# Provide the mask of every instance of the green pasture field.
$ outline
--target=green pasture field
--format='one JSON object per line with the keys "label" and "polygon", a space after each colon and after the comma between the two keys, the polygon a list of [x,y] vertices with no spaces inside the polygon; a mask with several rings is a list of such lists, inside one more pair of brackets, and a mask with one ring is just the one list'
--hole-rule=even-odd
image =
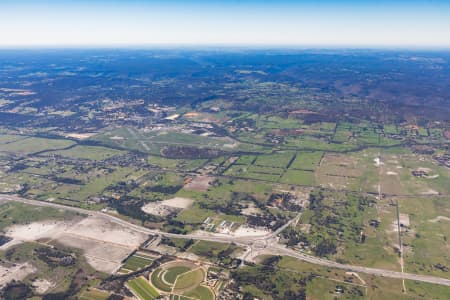
{"label": "green pasture field", "polygon": [[[309,208],[301,215],[301,224],[311,224],[309,232],[304,235],[313,247],[325,241],[331,241],[335,246],[336,253],[326,254],[325,256],[344,263],[395,270],[399,270],[398,256],[394,250],[396,235],[392,226],[395,216],[395,211],[388,201],[378,202],[379,214],[374,204],[375,198],[366,196],[362,194],[341,192],[313,190],[314,199]],[[372,220],[380,220],[379,228],[374,228],[368,224]],[[366,235],[365,240],[361,243],[361,230]],[[319,255],[316,248],[315,253]]]}
{"label": "green pasture field", "polygon": [[199,285],[199,286],[192,290],[185,293],[184,295],[188,297],[195,298],[201,300],[214,300],[215,298],[214,294],[209,287],[203,286],[204,285]]}
{"label": "green pasture field", "polygon": [[233,164],[238,165],[248,165],[252,164],[252,162],[256,160],[256,156],[252,155],[241,155],[238,160]]}
{"label": "green pasture field", "polygon": [[315,170],[315,169],[318,165],[323,155],[323,151],[317,151],[313,152],[297,152],[295,160],[292,163],[289,168],[291,169],[308,170]]}
{"label": "green pasture field", "polygon": [[0,134],[0,145],[2,145],[14,142],[25,139],[30,138],[27,136],[18,135]]}
{"label": "green pasture field", "polygon": [[174,284],[178,276],[182,274],[191,270],[191,268],[190,267],[179,265],[181,266],[175,266],[167,269],[165,273],[164,274],[164,280],[169,283]]}
{"label": "green pasture field", "polygon": [[197,241],[189,250],[189,252],[191,252],[199,256],[207,257],[216,256],[222,251],[226,250],[231,246],[229,245],[231,244],[206,241]]}
{"label": "green pasture field", "polygon": [[107,300],[110,296],[111,294],[107,292],[102,291],[95,289],[89,289],[89,290],[82,292],[82,293],[79,297],[80,300]]}
{"label": "green pasture field", "polygon": [[70,140],[58,139],[51,139],[45,138],[29,137],[31,138],[22,139],[6,144],[0,144],[0,151],[12,152],[16,153],[27,154],[35,153],[48,150],[55,150],[65,148],[75,144],[76,143]]}
{"label": "green pasture field", "polygon": [[445,272],[437,267],[439,264],[443,266],[450,266],[450,254],[448,250],[448,243],[447,239],[450,235],[450,206],[449,202],[450,198],[428,197],[422,197],[418,196],[417,198],[398,198],[399,208],[399,213],[408,215],[410,223],[410,228],[402,233],[403,242],[406,246],[404,254],[405,270],[407,272],[450,278],[449,272]]}
{"label": "green pasture field", "polygon": [[126,153],[126,152],[114,149],[104,147],[96,146],[88,146],[81,145],[65,150],[51,151],[45,154],[53,154],[60,155],[65,157],[85,159],[94,160],[103,160],[119,155]]}
{"label": "green pasture field", "polygon": [[46,207],[32,206],[16,202],[5,202],[0,204],[0,215],[2,216],[0,219],[0,230],[4,230],[5,228],[14,224],[25,224],[39,221],[52,219],[59,220],[67,220],[76,216],[76,213],[64,210],[64,211],[58,209]]}
{"label": "green pasture field", "polygon": [[119,181],[124,181],[129,175],[134,174],[134,169],[127,167],[117,169],[111,173],[95,178],[87,183],[80,188],[74,190],[70,192],[70,194],[66,197],[76,200],[80,201],[84,200],[89,197],[99,195],[109,186]]}
{"label": "green pasture field", "polygon": [[298,185],[313,186],[315,185],[314,173],[309,171],[295,170],[288,169],[283,175],[280,180],[281,183]]}
{"label": "green pasture field", "polygon": [[189,290],[199,285],[205,278],[205,272],[202,268],[198,268],[182,274],[177,277],[174,288],[174,292],[181,291],[185,291],[183,290],[189,289]]}
{"label": "green pasture field", "polygon": [[253,165],[270,167],[282,168],[286,168],[293,157],[294,154],[291,152],[279,152],[269,155],[264,155],[258,156],[258,157]]}

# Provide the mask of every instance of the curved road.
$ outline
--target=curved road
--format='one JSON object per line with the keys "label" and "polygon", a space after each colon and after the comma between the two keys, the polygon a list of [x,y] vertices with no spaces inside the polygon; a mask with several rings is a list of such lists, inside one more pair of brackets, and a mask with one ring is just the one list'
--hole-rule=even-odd
{"label": "curved road", "polygon": [[405,279],[442,285],[450,286],[450,280],[444,278],[432,276],[398,272],[389,270],[342,264],[332,261],[301,253],[288,248],[276,242],[273,234],[262,236],[233,237],[216,234],[191,234],[185,235],[168,233],[150,229],[131,223],[117,217],[98,211],[92,211],[80,208],[53,203],[26,199],[10,195],[0,195],[0,200],[19,202],[35,206],[50,207],[72,211],[87,215],[99,217],[115,223],[138,232],[151,235],[159,235],[176,238],[183,238],[228,243],[232,242],[241,246],[247,247],[246,257],[252,251],[252,247],[255,246],[259,248],[263,247],[266,253],[270,253],[274,255],[283,255],[293,257],[306,262],[318,265],[379,276],[398,279]]}

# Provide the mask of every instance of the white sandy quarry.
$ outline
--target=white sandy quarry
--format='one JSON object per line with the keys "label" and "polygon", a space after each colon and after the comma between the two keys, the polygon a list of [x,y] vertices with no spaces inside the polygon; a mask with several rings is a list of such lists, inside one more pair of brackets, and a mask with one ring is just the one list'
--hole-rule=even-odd
{"label": "white sandy quarry", "polygon": [[6,249],[10,247],[19,243],[38,240],[43,239],[52,239],[57,237],[71,226],[74,225],[70,222],[49,220],[48,221],[44,221],[21,225],[15,225],[8,227],[5,233],[6,236],[13,238],[11,241],[1,246],[0,249]]}
{"label": "white sandy quarry", "polygon": [[54,242],[63,244],[67,246],[83,250],[84,255],[91,266],[96,269],[103,272],[110,273],[114,272],[120,265],[121,261],[147,239],[147,235],[135,232],[121,226],[98,217],[88,217],[81,220],[80,219],[69,221],[50,221],[36,222],[24,225],[15,225],[8,228],[5,235],[14,239],[0,248],[7,248],[13,245],[26,241],[34,241],[44,239],[50,239],[49,245]]}
{"label": "white sandy quarry", "polygon": [[429,222],[434,223],[442,221],[450,221],[450,218],[445,216],[437,216],[436,218],[429,220]]}
{"label": "white sandy quarry", "polygon": [[36,271],[35,269],[32,265],[28,263],[23,263],[25,264],[16,265],[9,267],[0,266],[0,287],[5,285],[13,280],[21,280],[27,276],[28,275]]}
{"label": "white sandy quarry", "polygon": [[179,197],[174,198],[162,201],[155,202],[151,202],[143,206],[141,209],[146,213],[154,215],[165,216],[174,210],[183,209],[190,207],[194,201],[192,199]]}
{"label": "white sandy quarry", "polygon": [[377,167],[378,167],[384,164],[379,157],[378,157],[374,159],[375,165]]}
{"label": "white sandy quarry", "polygon": [[43,294],[47,291],[55,286],[55,283],[53,283],[45,279],[36,279],[32,284],[38,294]]}
{"label": "white sandy quarry", "polygon": [[247,236],[263,236],[271,233],[269,230],[261,228],[254,228],[243,225],[236,230],[231,234],[238,237]]}

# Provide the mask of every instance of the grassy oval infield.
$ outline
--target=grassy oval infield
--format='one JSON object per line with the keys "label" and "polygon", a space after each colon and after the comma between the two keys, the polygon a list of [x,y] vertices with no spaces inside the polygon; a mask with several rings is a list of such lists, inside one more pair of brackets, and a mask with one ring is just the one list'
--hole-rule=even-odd
{"label": "grassy oval infield", "polygon": [[201,284],[205,281],[206,273],[205,269],[191,262],[185,261],[172,261],[161,266],[152,272],[150,276],[150,283],[163,294],[170,294],[172,299],[173,297],[183,299],[188,296],[189,299],[210,300],[215,300],[215,293],[209,287]]}

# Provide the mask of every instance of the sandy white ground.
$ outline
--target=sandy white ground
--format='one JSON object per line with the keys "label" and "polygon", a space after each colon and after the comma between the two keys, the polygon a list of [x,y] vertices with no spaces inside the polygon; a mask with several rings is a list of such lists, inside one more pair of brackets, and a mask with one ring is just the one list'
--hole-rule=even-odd
{"label": "sandy white ground", "polygon": [[445,221],[450,221],[450,218],[445,216],[437,216],[436,218],[429,220],[429,222],[436,223],[436,222]]}
{"label": "sandy white ground", "polygon": [[36,222],[24,225],[16,225],[9,227],[6,231],[6,235],[14,239],[1,247],[6,248],[25,241],[34,241],[44,239],[51,240],[50,244],[60,243],[65,245],[83,250],[84,255],[91,266],[96,269],[110,274],[120,266],[122,260],[138,247],[142,243],[147,239],[147,235],[139,233],[133,231],[99,217],[91,216],[80,220],[76,219],[67,221],[50,221]]}
{"label": "sandy white ground", "polygon": [[55,286],[55,283],[53,283],[45,279],[36,279],[32,284],[38,294],[43,294],[47,291]]}
{"label": "sandy white ground", "polygon": [[148,203],[141,208],[145,213],[162,216],[165,216],[175,210],[184,209],[190,207],[194,201],[192,199],[179,197],[174,198],[162,201]]}
{"label": "sandy white ground", "polygon": [[0,266],[0,286],[4,286],[5,285],[13,280],[21,280],[31,273],[35,272],[35,268],[30,264],[29,263],[25,263],[23,264],[17,265],[10,267]]}
{"label": "sandy white ground", "polygon": [[242,225],[244,226],[241,226],[231,234],[238,237],[247,236],[263,236],[271,233],[271,231],[266,229],[260,228],[254,228],[246,226]]}

